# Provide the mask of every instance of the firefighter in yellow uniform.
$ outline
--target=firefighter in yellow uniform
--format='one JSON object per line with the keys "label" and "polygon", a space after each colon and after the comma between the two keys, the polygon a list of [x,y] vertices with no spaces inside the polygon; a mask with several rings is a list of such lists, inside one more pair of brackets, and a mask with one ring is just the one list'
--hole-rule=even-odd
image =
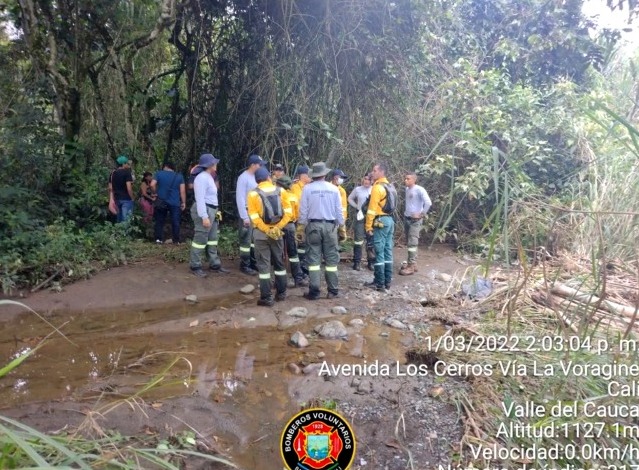
{"label": "firefighter in yellow uniform", "polygon": [[[309,167],[305,165],[301,165],[296,169],[294,180],[290,188],[290,192],[292,192],[296,198],[299,204],[300,203],[304,186],[312,181],[309,175]],[[306,260],[306,252],[307,246],[305,240],[297,242],[297,251],[301,269],[304,276],[308,276],[308,268]],[[299,217],[299,213],[296,219],[296,221]]]}
{"label": "firefighter in yellow uniform", "polygon": [[[273,306],[275,300],[280,301],[286,299],[287,281],[287,273],[283,253],[284,245],[283,230],[290,221],[292,216],[292,210],[288,198],[282,198],[282,189],[277,187],[271,182],[269,171],[261,166],[255,173],[257,187],[249,192],[247,196],[247,207],[248,215],[254,228],[254,237],[256,260],[259,276],[260,298],[256,304],[263,306]],[[273,273],[275,278],[276,296],[273,300],[271,278],[271,263],[273,267]]]}
{"label": "firefighter in yellow uniform", "polygon": [[365,230],[368,235],[373,237],[376,258],[374,266],[374,280],[364,285],[375,289],[379,292],[386,292],[391,286],[393,267],[393,248],[394,220],[392,216],[396,203],[396,191],[386,178],[387,168],[385,163],[379,163],[374,166],[371,174],[374,181],[365,220]]}
{"label": "firefighter in yellow uniform", "polygon": [[295,237],[296,228],[295,224],[299,216],[299,201],[296,195],[290,189],[292,182],[291,178],[286,175],[280,177],[274,182],[278,187],[282,188],[282,198],[287,199],[291,207],[292,215],[291,220],[284,229],[284,243],[289,262],[291,275],[295,283],[295,287],[301,287],[308,286],[308,282],[305,278],[300,265],[300,260],[298,255],[297,244]]}

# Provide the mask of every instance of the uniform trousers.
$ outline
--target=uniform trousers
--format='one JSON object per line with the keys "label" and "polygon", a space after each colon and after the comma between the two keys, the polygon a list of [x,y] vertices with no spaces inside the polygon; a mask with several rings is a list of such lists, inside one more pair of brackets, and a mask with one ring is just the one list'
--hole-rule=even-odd
{"label": "uniform trousers", "polygon": [[306,259],[308,264],[309,278],[309,296],[314,297],[319,295],[321,279],[321,263],[323,258],[325,262],[325,278],[328,292],[334,294],[338,294],[338,271],[337,267],[340,260],[338,249],[338,226],[333,222],[314,222],[310,221],[305,227],[306,243]]}
{"label": "uniform trousers", "polygon": [[374,227],[373,232],[373,241],[375,248],[376,260],[374,266],[374,280],[376,287],[381,288],[386,287],[387,289],[391,285],[393,269],[394,221],[392,217],[387,215],[378,216],[376,220],[384,226],[380,227]]}
{"label": "uniform trousers", "polygon": [[287,272],[284,263],[284,258],[283,254],[284,246],[284,239],[274,240],[268,237],[261,231],[255,229],[254,234],[255,253],[257,268],[259,274],[260,300],[272,300],[271,265],[273,265],[273,273],[275,277],[275,285],[277,293],[280,297],[286,295],[287,285]]}
{"label": "uniform trousers", "polygon": [[414,219],[406,217],[404,220],[404,230],[407,240],[407,260],[409,264],[414,264],[417,258],[419,238],[423,223],[422,219]]}
{"label": "uniform trousers", "polygon": [[216,218],[217,209],[207,206],[207,214],[212,225],[208,228],[203,226],[202,219],[197,212],[196,203],[193,203],[190,211],[191,217],[194,223],[194,233],[191,245],[190,254],[190,265],[191,269],[195,269],[202,268],[204,252],[208,255],[210,268],[215,269],[220,269],[221,263],[218,253],[218,222]]}

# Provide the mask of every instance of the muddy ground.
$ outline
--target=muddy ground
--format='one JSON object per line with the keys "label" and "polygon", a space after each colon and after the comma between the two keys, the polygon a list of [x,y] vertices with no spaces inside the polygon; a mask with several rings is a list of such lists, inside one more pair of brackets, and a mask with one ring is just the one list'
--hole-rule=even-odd
{"label": "muddy ground", "polygon": [[[155,258],[101,272],[91,279],[64,286],[61,292],[46,290],[19,299],[44,317],[16,307],[0,307],[0,350],[2,365],[51,334],[45,345],[10,375],[0,380],[0,413],[50,433],[79,427],[89,435],[113,430],[155,441],[185,431],[195,432],[199,449],[223,453],[241,469],[282,470],[279,441],[286,422],[304,406],[335,407],[352,425],[358,445],[353,469],[435,469],[455,462],[464,426],[452,397],[468,385],[461,379],[433,374],[411,376],[405,353],[430,337],[440,336],[451,324],[476,319],[482,314],[472,302],[452,296],[458,291],[458,281],[477,264],[444,246],[420,247],[419,272],[413,276],[396,276],[390,293],[378,293],[361,285],[372,278],[370,271],[353,271],[346,260],[340,266],[340,299],[306,301],[303,288],[291,288],[287,299],[270,308],[256,306],[257,290],[245,295],[239,290],[249,284],[257,286],[257,279],[241,274],[235,261],[225,261],[229,274],[212,274],[206,279],[193,278],[185,264],[165,263],[161,251],[189,248],[159,246]],[[314,328],[333,320],[341,321],[346,330],[338,339],[323,338]],[[366,375],[352,375],[342,371],[319,374],[322,363],[325,370],[347,364],[368,366]],[[299,330],[311,343],[305,348],[293,347],[288,340]],[[400,246],[395,251],[395,273],[406,253]],[[160,373],[162,382],[137,396]],[[196,461],[188,461],[186,468],[209,468]],[[52,331],[52,324],[65,336]]]}

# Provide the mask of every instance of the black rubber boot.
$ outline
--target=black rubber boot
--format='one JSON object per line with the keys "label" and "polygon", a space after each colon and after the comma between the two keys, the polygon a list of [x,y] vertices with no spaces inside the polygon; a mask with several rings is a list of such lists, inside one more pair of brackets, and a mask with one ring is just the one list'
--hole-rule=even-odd
{"label": "black rubber boot", "polygon": [[352,269],[358,271],[362,270],[361,269],[362,247],[361,245],[354,245],[353,248],[353,265]]}

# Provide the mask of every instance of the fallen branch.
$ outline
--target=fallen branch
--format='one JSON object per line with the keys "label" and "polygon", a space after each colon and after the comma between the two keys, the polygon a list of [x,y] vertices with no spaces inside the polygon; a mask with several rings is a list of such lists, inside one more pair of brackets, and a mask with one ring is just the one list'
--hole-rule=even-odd
{"label": "fallen branch", "polygon": [[61,270],[59,267],[53,274],[39,284],[34,287],[29,292],[34,293],[46,286],[57,276],[60,274]]}

